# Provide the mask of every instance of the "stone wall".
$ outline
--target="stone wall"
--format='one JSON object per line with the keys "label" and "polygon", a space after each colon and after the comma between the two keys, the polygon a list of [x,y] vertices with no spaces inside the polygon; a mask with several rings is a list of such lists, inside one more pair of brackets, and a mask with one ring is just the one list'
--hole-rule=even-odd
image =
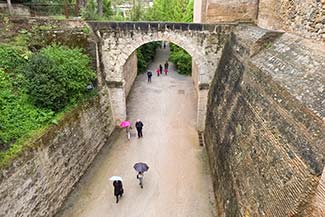
{"label": "stone wall", "polygon": [[137,63],[138,59],[137,58],[136,52],[135,50],[127,60],[124,66],[123,65],[123,70],[125,82],[125,96],[127,97],[136,78],[137,74]]}
{"label": "stone wall", "polygon": [[[25,6],[22,4],[12,4],[13,10],[14,15],[19,16],[30,16],[31,14],[29,8]],[[0,13],[7,14],[9,13],[7,3],[0,3]]]}
{"label": "stone wall", "polygon": [[194,22],[214,23],[218,22],[237,21],[253,21],[256,19],[257,13],[256,15],[257,9],[257,0],[226,0],[228,1],[220,0],[195,0],[195,5],[198,7],[194,9],[194,18],[195,18]]}
{"label": "stone wall", "polygon": [[277,39],[268,31],[254,27],[241,26],[231,37],[225,48],[209,93],[208,111],[206,120],[205,140],[209,157],[218,207],[219,216],[270,216],[274,217],[293,216],[312,216],[312,202],[318,186],[325,162],[324,131],[324,107],[321,106],[324,101],[324,64],[325,53],[317,50],[296,36],[285,34]]}
{"label": "stone wall", "polygon": [[275,30],[281,30],[287,32],[293,32],[307,38],[316,39],[325,42],[325,0],[306,0],[302,1],[282,0],[232,0],[228,1],[220,0],[195,0],[196,7],[194,10],[194,22],[210,23],[230,21],[252,21],[257,23],[260,27]]}
{"label": "stone wall", "polygon": [[289,32],[294,32],[299,34],[305,37],[318,39],[325,42],[325,0],[306,0],[302,1],[280,0],[260,0],[259,10],[258,15],[258,25],[265,28],[272,29],[283,30]]}
{"label": "stone wall", "polygon": [[24,154],[12,163],[8,168],[1,171],[0,176],[0,216],[11,217],[18,216],[22,217],[37,216],[49,217],[54,215],[58,210],[66,197],[72,189],[74,185],[84,173],[111,133],[114,127],[110,110],[110,107],[97,97],[66,114],[59,124],[51,127],[44,135],[32,142]]}

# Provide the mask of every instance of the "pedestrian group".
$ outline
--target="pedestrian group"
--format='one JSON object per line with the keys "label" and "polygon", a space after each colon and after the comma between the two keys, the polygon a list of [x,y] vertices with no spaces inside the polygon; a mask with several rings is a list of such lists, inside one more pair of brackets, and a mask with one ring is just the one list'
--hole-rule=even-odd
{"label": "pedestrian group", "polygon": [[[109,179],[113,181],[114,192],[114,196],[116,197],[116,203],[118,203],[124,192],[122,181],[122,178],[118,176],[114,176]],[[135,177],[139,180],[139,184],[142,189],[143,187],[144,172],[148,170],[149,168],[150,167],[146,164],[141,162],[139,162],[134,165],[134,168],[137,172],[137,176]],[[158,77],[164,73],[167,77],[168,73],[169,64],[167,60],[164,65],[164,67],[160,64],[156,71]],[[137,131],[137,135],[139,139],[143,138],[143,134],[142,130],[144,125],[140,119],[137,119],[135,123],[135,127]],[[130,140],[131,138],[131,129],[132,129],[130,121],[124,121],[120,123],[121,127],[126,129],[127,139]],[[153,74],[151,71],[147,71],[147,75],[148,83],[151,83],[151,79]],[[163,42],[162,47],[162,48],[166,48],[166,42]]]}

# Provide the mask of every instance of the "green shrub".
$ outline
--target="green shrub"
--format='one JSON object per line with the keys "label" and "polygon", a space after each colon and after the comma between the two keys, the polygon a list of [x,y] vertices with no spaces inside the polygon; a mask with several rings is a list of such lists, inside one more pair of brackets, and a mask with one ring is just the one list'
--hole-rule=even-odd
{"label": "green shrub", "polygon": [[157,48],[161,46],[161,42],[152,42],[143,45],[137,49],[138,67],[138,73],[141,73],[145,71],[150,63],[154,59],[156,52]]}
{"label": "green shrub", "polygon": [[68,103],[73,102],[79,99],[87,93],[87,86],[94,80],[96,75],[95,72],[90,69],[90,61],[88,57],[80,52],[82,51],[78,49],[71,49],[64,47],[55,45],[43,49],[38,53],[31,57],[28,63],[24,69],[24,73],[27,80],[27,90],[34,104],[39,107],[50,109],[54,111],[62,110]]}
{"label": "green shrub", "polygon": [[183,49],[176,45],[172,44],[171,47],[171,53],[169,59],[170,61],[174,63],[177,69],[178,73],[186,75],[191,75],[192,71],[192,57]]}
{"label": "green shrub", "polygon": [[32,105],[28,100],[28,96],[24,93],[23,89],[13,89],[12,79],[7,73],[0,69],[0,136],[0,147],[5,148],[2,146],[9,146],[9,144],[14,143],[16,140],[25,135],[29,132],[36,129],[40,127],[47,122],[52,118],[54,113],[48,110],[43,109],[39,109]]}
{"label": "green shrub", "polygon": [[5,71],[10,72],[17,71],[15,70],[26,62],[23,57],[20,56],[18,51],[12,47],[5,45],[0,45],[0,69],[2,69]]}

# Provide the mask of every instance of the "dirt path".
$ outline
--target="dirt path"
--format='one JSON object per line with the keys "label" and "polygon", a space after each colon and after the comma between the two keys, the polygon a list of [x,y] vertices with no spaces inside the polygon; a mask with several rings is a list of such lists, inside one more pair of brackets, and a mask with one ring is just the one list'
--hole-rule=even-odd
{"label": "dirt path", "polygon": [[[191,78],[178,75],[173,68],[168,76],[157,77],[155,72],[151,84],[147,83],[145,74],[138,76],[128,99],[127,111],[129,119],[134,123],[138,117],[144,122],[143,138],[139,140],[133,127],[131,141],[127,140],[124,131],[119,132],[113,137],[114,142],[110,145],[105,146],[67,201],[63,210],[57,216],[70,217],[215,217],[211,178],[209,174],[205,150],[199,146],[197,131],[195,130],[196,112],[196,103],[195,94]],[[112,182],[108,181],[109,177],[115,175],[123,176],[125,194],[117,205],[113,193]],[[132,165],[139,161],[146,162],[150,167],[144,178],[144,189],[140,188]],[[150,68],[154,73],[156,68],[161,62],[162,66],[168,56],[168,49],[160,50]]]}

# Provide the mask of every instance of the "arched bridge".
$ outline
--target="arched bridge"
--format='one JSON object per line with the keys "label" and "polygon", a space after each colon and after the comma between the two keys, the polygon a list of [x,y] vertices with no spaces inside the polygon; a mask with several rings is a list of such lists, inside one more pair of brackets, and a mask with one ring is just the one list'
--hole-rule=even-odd
{"label": "arched bridge", "polygon": [[114,116],[116,120],[122,120],[126,118],[126,101],[125,80],[123,68],[129,56],[139,47],[144,44],[155,41],[167,41],[176,44],[186,50],[192,57],[194,63],[198,71],[193,73],[193,78],[197,92],[198,100],[197,125],[198,131],[203,131],[205,122],[208,89],[219,62],[225,42],[227,41],[232,30],[236,23],[222,24],[175,23],[144,22],[87,22],[98,37],[97,46],[98,64],[101,75],[99,79],[99,84],[102,88],[103,92],[108,91],[112,104]]}

